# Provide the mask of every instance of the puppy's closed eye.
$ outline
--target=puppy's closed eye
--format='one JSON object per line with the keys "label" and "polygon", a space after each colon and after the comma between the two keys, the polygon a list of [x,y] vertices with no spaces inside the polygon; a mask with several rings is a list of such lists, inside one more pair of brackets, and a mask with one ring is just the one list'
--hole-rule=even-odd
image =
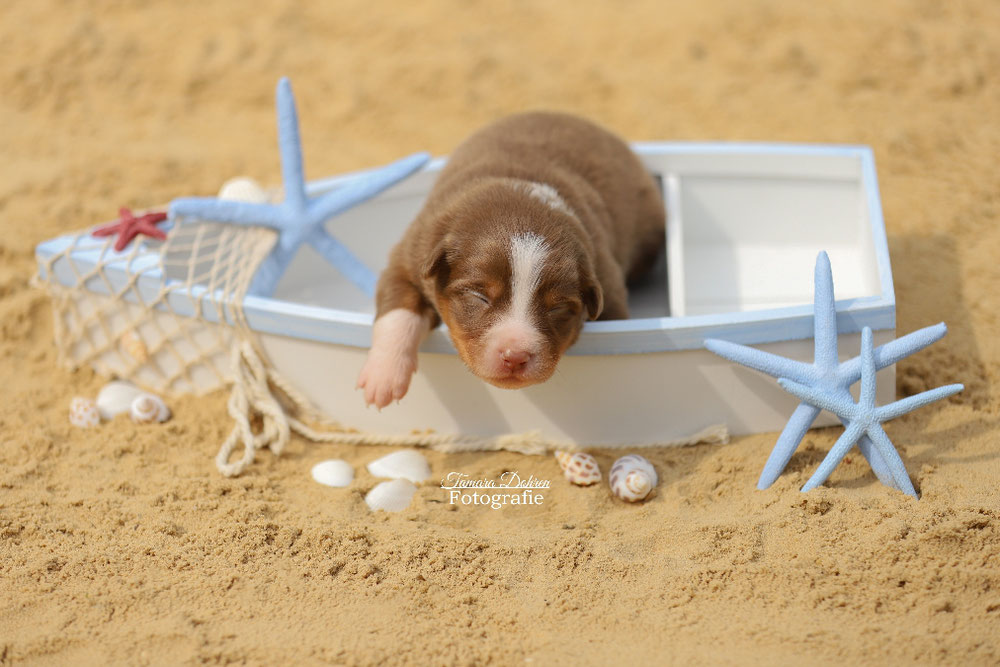
{"label": "puppy's closed eye", "polygon": [[487,294],[485,290],[474,288],[462,288],[453,292],[450,298],[452,304],[452,308],[456,315],[460,314],[465,319],[470,321],[477,321],[484,317],[489,310],[494,304]]}
{"label": "puppy's closed eye", "polygon": [[577,301],[562,301],[549,305],[546,315],[552,320],[558,322],[574,319],[580,315],[583,306]]}
{"label": "puppy's closed eye", "polygon": [[550,307],[548,311],[549,314],[554,316],[569,315],[579,311],[579,305],[569,302],[561,302]]}
{"label": "puppy's closed eye", "polygon": [[487,306],[491,305],[491,300],[483,293],[477,290],[466,290],[463,295],[469,302],[474,304],[477,302]]}

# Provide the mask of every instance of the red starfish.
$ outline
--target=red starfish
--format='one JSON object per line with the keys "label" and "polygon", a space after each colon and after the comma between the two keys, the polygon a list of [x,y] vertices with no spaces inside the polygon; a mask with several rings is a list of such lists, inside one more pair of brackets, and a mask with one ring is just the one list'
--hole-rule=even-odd
{"label": "red starfish", "polygon": [[119,221],[97,228],[92,232],[92,236],[103,237],[119,234],[114,246],[115,251],[121,252],[137,235],[141,234],[161,240],[166,240],[166,234],[155,226],[155,225],[167,219],[167,214],[163,212],[152,212],[136,217],[126,206],[119,209]]}

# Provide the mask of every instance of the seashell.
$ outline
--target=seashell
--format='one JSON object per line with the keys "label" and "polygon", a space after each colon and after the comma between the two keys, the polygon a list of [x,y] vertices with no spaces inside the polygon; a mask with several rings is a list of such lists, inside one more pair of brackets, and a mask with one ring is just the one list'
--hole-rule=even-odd
{"label": "seashell", "polygon": [[644,500],[658,483],[658,476],[652,464],[642,456],[635,454],[630,454],[620,458],[613,464],[610,472],[609,481],[613,493],[620,498],[629,502],[636,502]]}
{"label": "seashell", "polygon": [[351,484],[354,477],[354,472],[352,466],[345,461],[339,460],[326,460],[316,464],[312,467],[311,472],[313,479],[318,483],[333,487],[345,487]]}
{"label": "seashell", "polygon": [[152,394],[144,393],[135,398],[130,405],[130,413],[132,420],[138,423],[142,423],[155,422],[162,423],[170,418],[170,410],[160,398]]}
{"label": "seashell", "polygon": [[431,469],[425,457],[418,451],[411,449],[397,451],[370,462],[367,466],[368,472],[375,477],[398,479],[405,479],[415,483],[420,483],[431,477]]}
{"label": "seashell", "polygon": [[394,479],[394,480],[378,483],[365,497],[365,501],[371,510],[376,511],[381,510],[391,512],[397,512],[402,511],[408,507],[417,489],[413,483],[405,479]]}
{"label": "seashell", "polygon": [[597,463],[593,456],[582,452],[574,452],[556,451],[555,456],[567,480],[576,485],[585,486],[595,484],[601,480],[601,474]]}
{"label": "seashell", "polygon": [[269,199],[267,192],[255,181],[247,177],[236,177],[225,182],[218,193],[218,199],[233,201],[238,201],[254,203],[266,203]]}
{"label": "seashell", "polygon": [[133,384],[123,381],[113,381],[104,386],[99,393],[96,400],[96,405],[102,419],[109,420],[120,414],[129,410],[133,401],[144,392]]}
{"label": "seashell", "polygon": [[82,428],[87,428],[99,425],[101,418],[97,407],[94,401],[88,398],[82,397],[74,397],[70,404],[69,419],[72,425]]}
{"label": "seashell", "polygon": [[128,330],[121,336],[120,341],[122,347],[132,358],[141,363],[145,362],[149,359],[149,355],[147,347],[139,335],[133,330]]}

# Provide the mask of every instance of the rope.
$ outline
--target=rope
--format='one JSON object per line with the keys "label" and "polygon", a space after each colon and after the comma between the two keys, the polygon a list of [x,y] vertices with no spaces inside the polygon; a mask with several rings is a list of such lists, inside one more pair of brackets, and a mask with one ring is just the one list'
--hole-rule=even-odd
{"label": "rope", "polygon": [[[220,472],[227,477],[239,476],[254,460],[256,451],[266,447],[279,456],[293,432],[313,441],[349,445],[383,445],[416,447],[420,446],[448,453],[472,451],[511,451],[527,454],[542,454],[557,449],[570,451],[580,449],[576,443],[546,439],[537,431],[486,438],[481,437],[425,433],[394,435],[349,432],[341,430],[319,431],[284,411],[271,387],[279,387],[299,409],[309,410],[309,403],[276,370],[264,364],[249,340],[244,339],[234,344],[231,358],[234,376],[228,410],[235,423],[233,429],[217,454],[216,464]],[[713,425],[689,437],[664,442],[633,445],[639,447],[688,445],[704,442],[728,442],[728,431],[724,425]],[[255,434],[250,425],[250,416],[261,416],[262,430]],[[239,442],[244,448],[242,458],[233,462],[228,461]],[[623,443],[605,445],[611,448],[628,446]]]}

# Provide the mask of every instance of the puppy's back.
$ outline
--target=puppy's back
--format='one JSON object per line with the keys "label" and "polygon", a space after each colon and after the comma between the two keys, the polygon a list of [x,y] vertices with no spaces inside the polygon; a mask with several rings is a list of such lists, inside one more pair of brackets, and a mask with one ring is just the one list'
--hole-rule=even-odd
{"label": "puppy's back", "polygon": [[664,229],[664,211],[658,190],[652,178],[630,148],[614,134],[591,122],[573,115],[555,112],[526,112],[504,118],[475,133],[455,150],[441,174],[425,210],[433,210],[460,195],[474,179],[513,178],[542,183],[553,187],[577,215],[596,243],[607,245],[626,272],[648,262],[644,255],[661,248]]}

